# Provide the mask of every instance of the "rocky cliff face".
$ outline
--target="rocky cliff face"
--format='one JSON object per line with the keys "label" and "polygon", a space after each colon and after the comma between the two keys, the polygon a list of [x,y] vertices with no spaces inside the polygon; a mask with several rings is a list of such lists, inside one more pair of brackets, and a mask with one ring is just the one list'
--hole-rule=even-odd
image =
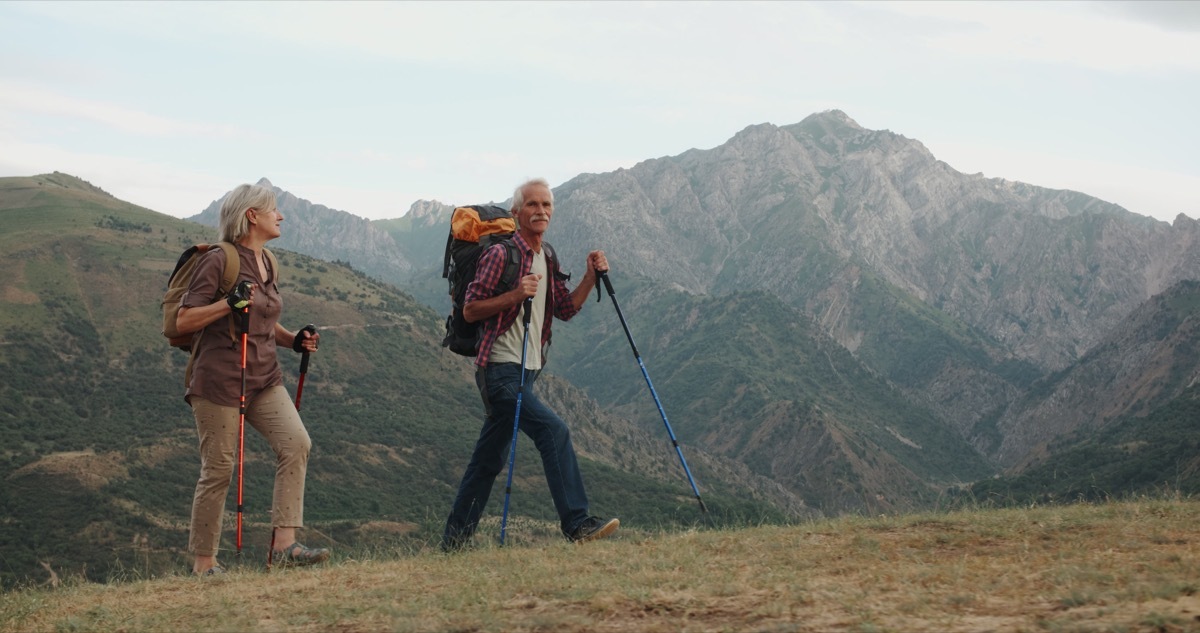
{"label": "rocky cliff face", "polygon": [[[632,169],[577,178],[561,186],[557,205],[572,240],[603,243],[616,261],[695,292],[719,292],[748,287],[768,289],[814,313],[824,312],[815,298],[828,291],[834,280],[795,282],[807,265],[823,265],[840,272],[851,265],[864,267],[903,291],[985,333],[1018,356],[1046,369],[1060,369],[1075,360],[1137,305],[1178,280],[1198,276],[1197,222],[1181,216],[1173,226],[1141,216],[1087,195],[961,173],[933,157],[921,143],[887,131],[865,130],[840,111],[816,114],[793,126],[750,126],[721,147],[643,162]],[[841,335],[851,347],[855,334],[846,331]]]}
{"label": "rocky cliff face", "polygon": [[410,219],[410,229],[418,229],[430,227],[443,227],[448,226],[450,216],[454,209],[455,205],[428,200],[418,200],[411,205],[406,217]]}
{"label": "rocky cliff face", "polygon": [[[257,184],[271,188],[276,192],[278,207],[285,217],[283,235],[271,245],[333,261],[349,262],[354,268],[391,282],[410,273],[414,266],[390,234],[367,219],[311,202],[273,185],[268,179],[262,178]],[[199,214],[187,219],[210,226],[217,226],[222,196]]]}
{"label": "rocky cliff face", "polygon": [[[693,292],[717,295],[747,288],[767,290],[809,314],[843,345],[959,428],[982,450],[996,450],[995,418],[1037,373],[1067,368],[1142,302],[1179,280],[1200,276],[1199,223],[1182,216],[1170,226],[1083,194],[961,173],[932,156],[921,143],[891,132],[864,129],[841,112],[831,110],[785,128],[767,124],[748,127],[720,147],[646,161],[630,169],[575,178],[558,189],[556,231],[569,244],[604,246],[615,265]],[[924,349],[916,343],[935,330],[960,332]],[[912,355],[929,353],[920,376],[911,375]]]}
{"label": "rocky cliff face", "polygon": [[998,421],[1003,441],[995,456],[1004,466],[1035,464],[1046,456],[1046,444],[1073,433],[1095,431],[1124,416],[1145,415],[1179,396],[1200,378],[1200,358],[1197,347],[1200,342],[1200,281],[1183,281],[1145,303],[1114,327],[1075,365],[1038,383]]}

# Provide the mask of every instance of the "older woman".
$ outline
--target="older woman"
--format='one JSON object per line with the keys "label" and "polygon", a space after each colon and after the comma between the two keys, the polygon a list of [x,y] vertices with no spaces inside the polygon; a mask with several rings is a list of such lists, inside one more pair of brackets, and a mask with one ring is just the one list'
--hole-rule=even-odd
{"label": "older woman", "polygon": [[225,501],[231,481],[239,435],[240,398],[242,394],[242,358],[240,326],[232,326],[248,305],[249,320],[245,359],[245,421],[265,437],[277,457],[272,513],[272,559],[280,565],[306,565],[326,561],[330,551],[305,547],[296,540],[296,528],[302,527],[306,468],[312,442],[282,382],[282,374],[276,356],[276,346],[316,353],[320,336],[309,327],[293,333],[280,325],[281,303],[273,257],[263,251],[265,243],[281,235],[282,214],[278,211],[274,192],[262,186],[243,184],[234,189],[223,202],[219,223],[219,240],[234,244],[240,262],[236,288],[227,296],[217,296],[227,258],[223,249],[212,248],[201,256],[176,318],[181,333],[193,332],[194,358],[184,398],[192,407],[199,437],[201,470],[193,501],[189,549],[194,554],[193,573],[206,576],[225,572],[216,562]]}

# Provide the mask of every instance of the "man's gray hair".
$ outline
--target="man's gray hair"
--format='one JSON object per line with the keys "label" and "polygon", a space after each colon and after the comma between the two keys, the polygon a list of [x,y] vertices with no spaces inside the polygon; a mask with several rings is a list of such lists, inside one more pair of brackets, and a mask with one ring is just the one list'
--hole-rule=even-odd
{"label": "man's gray hair", "polygon": [[514,190],[512,206],[510,210],[514,214],[522,208],[525,200],[525,191],[527,187],[539,185],[544,187],[550,192],[551,202],[553,204],[553,191],[548,182],[543,178],[533,178],[523,183]]}
{"label": "man's gray hair", "polygon": [[273,190],[259,185],[242,184],[237,187],[226,196],[221,207],[218,228],[219,240],[227,242],[236,243],[249,232],[249,224],[246,212],[250,209],[271,210],[276,208],[276,197]]}

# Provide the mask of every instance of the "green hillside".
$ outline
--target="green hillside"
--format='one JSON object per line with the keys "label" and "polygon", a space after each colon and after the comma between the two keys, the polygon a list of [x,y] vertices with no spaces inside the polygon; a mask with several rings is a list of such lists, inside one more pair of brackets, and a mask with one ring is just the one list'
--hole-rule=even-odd
{"label": "green hillside", "polygon": [[[983,458],[952,430],[908,400],[821,332],[805,317],[764,292],[735,293],[718,298],[668,291],[643,280],[616,279],[617,296],[660,399],[680,439],[746,463],[753,471],[780,482],[805,498],[809,505],[831,512],[909,508],[926,505],[948,485],[973,481],[991,474]],[[586,325],[558,338],[554,354],[565,359],[564,375],[599,400],[651,429],[664,426],[607,295],[601,304],[592,303],[578,319]]]}
{"label": "green hillside", "polygon": [[1064,438],[1049,448],[1050,457],[1017,475],[981,481],[970,487],[970,493],[977,499],[984,499],[997,503],[1017,504],[1105,500],[1149,493],[1180,493],[1191,496],[1200,493],[1200,386],[1192,385],[1178,398],[1144,416],[1126,416],[1097,432]]}
{"label": "green hillside", "polygon": [[[191,412],[181,398],[185,354],[169,348],[160,333],[160,301],[170,269],[185,246],[212,239],[212,230],[119,201],[80,180],[57,174],[0,181],[0,312],[0,542],[6,543],[0,563],[0,579],[6,586],[42,569],[41,564],[99,581],[135,564],[154,572],[184,567],[188,512],[199,466]],[[477,432],[481,413],[468,362],[441,349],[442,317],[395,289],[349,268],[279,250],[285,327],[316,323],[324,340],[306,379],[302,414],[314,442],[306,499],[307,541],[347,549],[430,543],[438,532]],[[641,453],[650,440],[627,443],[628,460],[614,461],[598,450],[580,454],[595,511],[619,515],[629,526],[692,525],[700,517],[677,474],[658,467],[670,454]],[[247,434],[246,543],[252,557],[263,554],[273,466],[266,443],[251,431]],[[521,439],[511,511],[519,525],[543,526],[554,514],[532,443]],[[714,521],[781,520],[786,516],[736,481],[717,481],[705,493]],[[604,426],[571,419],[582,446],[616,444],[603,433],[646,435],[619,419],[606,417]],[[288,350],[280,355],[287,385],[294,388],[299,357]],[[518,542],[544,528],[513,531]],[[233,521],[227,521],[226,547],[232,547]]]}

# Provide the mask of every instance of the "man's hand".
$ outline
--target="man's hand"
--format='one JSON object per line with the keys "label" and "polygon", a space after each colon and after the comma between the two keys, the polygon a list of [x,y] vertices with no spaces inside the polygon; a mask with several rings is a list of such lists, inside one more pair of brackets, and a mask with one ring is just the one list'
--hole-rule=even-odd
{"label": "man's hand", "polygon": [[520,282],[515,290],[519,292],[521,301],[535,296],[537,292],[539,283],[542,277],[540,274],[534,274],[532,273],[521,278]]}
{"label": "man's hand", "polygon": [[588,266],[587,270],[590,272],[607,272],[609,268],[606,256],[603,250],[597,250],[589,253],[588,256]]}

